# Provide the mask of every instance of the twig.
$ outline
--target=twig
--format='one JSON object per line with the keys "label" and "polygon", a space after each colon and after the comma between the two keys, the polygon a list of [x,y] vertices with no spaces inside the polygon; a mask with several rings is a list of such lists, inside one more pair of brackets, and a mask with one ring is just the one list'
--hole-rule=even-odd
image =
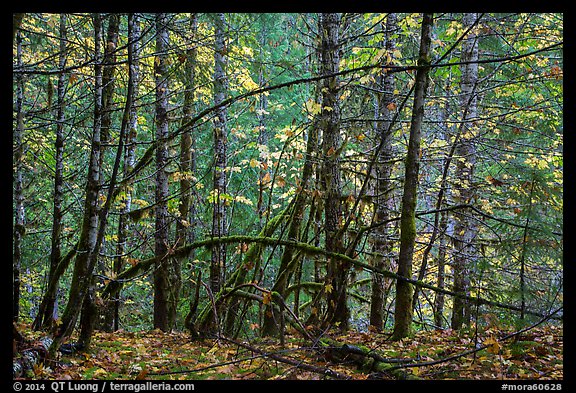
{"label": "twig", "polygon": [[309,371],[328,376],[337,379],[347,380],[352,378],[349,376],[325,367],[312,365],[299,361],[281,356],[278,355],[278,354],[289,350],[280,351],[275,353],[267,353],[257,348],[248,345],[244,343],[238,342],[224,337],[220,337],[224,340],[254,352],[262,356],[268,357],[274,360],[291,365],[302,370]]}
{"label": "twig", "polygon": [[[454,360],[459,358],[482,350],[488,348],[488,345],[482,345],[478,347],[455,355],[454,355],[441,359],[427,362],[404,364],[405,365],[395,366],[392,367],[388,370],[411,367],[420,367],[434,365]],[[498,340],[498,343],[504,341],[521,334],[534,328],[541,324],[550,319],[557,313],[563,309],[563,307],[560,307],[534,324],[530,326],[513,333],[509,334]]]}

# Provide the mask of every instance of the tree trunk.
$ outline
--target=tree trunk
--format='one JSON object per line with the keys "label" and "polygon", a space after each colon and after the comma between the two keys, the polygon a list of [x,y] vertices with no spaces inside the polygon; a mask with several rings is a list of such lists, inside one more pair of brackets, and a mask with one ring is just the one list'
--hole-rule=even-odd
{"label": "tree trunk", "polygon": [[104,157],[107,143],[110,143],[110,130],[112,123],[112,115],[114,112],[115,101],[114,103],[113,98],[115,88],[116,54],[116,49],[118,41],[119,26],[120,20],[120,14],[116,13],[111,13],[108,18],[108,27],[104,49],[102,82],[103,86],[103,99],[102,126],[101,136],[102,148],[101,161],[104,162]]}
{"label": "tree trunk", "polygon": [[68,300],[62,319],[62,323],[50,348],[50,353],[54,354],[61,344],[72,332],[92,280],[93,256],[97,242],[99,217],[98,200],[100,185],[100,138],[102,114],[102,57],[101,53],[102,23],[100,14],[94,14],[92,18],[94,27],[95,59],[94,68],[95,76],[94,99],[94,116],[91,146],[86,188],[83,219],[75,261],[72,281],[70,286]]}
{"label": "tree trunk", "polygon": [[[473,200],[475,193],[473,185],[474,167],[476,160],[476,151],[473,124],[474,120],[477,116],[477,98],[475,92],[475,87],[478,80],[478,64],[473,62],[478,61],[478,46],[476,33],[472,29],[463,41],[463,45],[461,57],[461,62],[472,62],[461,66],[461,94],[460,104],[463,113],[464,129],[456,147],[455,154],[457,158],[455,173],[457,181],[454,187],[454,198],[456,204],[467,204]],[[455,221],[454,246],[454,282],[453,291],[468,294],[470,289],[469,267],[476,257],[476,250],[473,242],[477,232],[476,224],[466,216],[466,211],[460,211],[454,215]],[[470,318],[470,305],[461,299],[456,298],[453,305],[451,325],[452,329],[459,329],[464,324],[469,324]],[[468,13],[464,15],[463,22],[465,28],[472,26],[477,18],[477,13]]]}
{"label": "tree trunk", "polygon": [[[180,217],[176,225],[176,237],[178,246],[194,242],[196,238],[195,232],[197,216],[196,204],[192,202],[192,180],[196,173],[196,138],[192,138],[192,129],[182,134],[180,142],[180,190],[181,194],[179,208]],[[194,95],[195,87],[197,50],[194,42],[196,38],[198,27],[197,14],[190,14],[189,46],[186,52],[185,69],[185,86],[182,124],[186,124],[191,120],[194,110]],[[195,283],[190,278],[188,288],[189,310],[185,318],[185,328],[193,330],[192,321],[194,320],[201,283],[199,274]],[[193,261],[195,257],[195,250],[192,250],[188,256],[188,261]],[[192,263],[190,263],[190,276],[192,276]]]}
{"label": "tree trunk", "polygon": [[[25,217],[23,187],[23,167],[22,163],[24,150],[23,146],[24,118],[23,107],[24,85],[24,77],[19,74],[16,78],[17,89],[16,92],[16,126],[14,129],[14,193],[15,207],[13,235],[13,302],[12,317],[13,321],[18,321],[20,312],[20,274],[22,254],[21,245],[25,230]],[[18,66],[22,66],[22,38],[20,32],[15,29],[17,46],[17,62]]]}
{"label": "tree trunk", "polygon": [[[343,251],[342,235],[338,232],[342,223],[340,160],[341,145],[340,124],[340,111],[338,99],[339,79],[336,75],[323,79],[322,86],[322,107],[320,121],[320,128],[323,132],[322,148],[323,156],[323,161],[321,178],[324,194],[325,230],[325,247],[327,251],[339,253]],[[329,258],[327,265],[327,273],[324,290],[327,295],[327,307],[326,314],[322,322],[323,327],[335,325],[344,331],[348,329],[349,312],[346,297],[346,283],[349,266],[341,261]],[[321,74],[325,75],[337,73],[339,69],[340,58],[339,51],[340,15],[335,13],[321,14]]]}
{"label": "tree trunk", "polygon": [[[99,165],[100,171],[100,189],[104,189],[105,185],[104,175],[105,171],[104,168],[107,161],[105,157],[108,145],[110,142],[110,130],[112,123],[112,116],[114,103],[112,99],[114,94],[115,78],[114,79],[116,57],[115,53],[118,39],[119,22],[120,18],[119,14],[111,13],[108,17],[108,28],[103,50],[102,67],[102,97],[100,143]],[[88,291],[88,295],[84,298],[80,322],[82,329],[81,337],[80,341],[85,341],[84,345],[88,345],[91,339],[92,333],[96,325],[98,325],[106,329],[104,325],[106,321],[105,317],[107,313],[106,304],[99,305],[95,304],[96,294],[94,286],[93,278],[90,278],[91,283]],[[104,262],[96,254],[91,256],[94,260],[96,264],[96,268],[100,273],[104,273],[108,268],[104,266]],[[97,236],[95,248],[99,250],[104,247],[105,239],[103,235]],[[99,227],[106,226],[105,218],[100,217]],[[107,214],[103,209],[99,209],[99,214]]]}
{"label": "tree trunk", "polygon": [[[213,191],[213,215],[211,235],[215,237],[227,236],[226,223],[227,215],[225,203],[226,186],[227,146],[227,122],[226,107],[220,107],[215,114],[213,133],[214,157]],[[214,88],[214,104],[217,105],[224,101],[227,89],[226,63],[227,59],[226,51],[225,16],[222,12],[215,17]],[[218,293],[224,280],[224,275],[226,263],[226,246],[222,244],[213,246],[210,269],[210,289],[213,295]]]}
{"label": "tree trunk", "polygon": [[[378,87],[384,92],[377,95],[377,119],[375,133],[376,138],[380,138],[382,143],[378,154],[376,170],[375,208],[375,222],[386,222],[390,217],[391,195],[392,181],[391,183],[393,153],[392,148],[392,122],[395,105],[393,92],[395,78],[393,73],[386,73],[378,78]],[[386,286],[389,285],[390,280],[378,274],[372,274],[372,280],[370,318],[370,324],[379,331],[383,329]],[[389,270],[391,265],[390,254],[391,249],[388,239],[389,224],[380,225],[375,231],[373,241],[375,257],[373,265],[379,268]],[[397,28],[396,16],[393,12],[387,15],[384,37],[384,47],[387,53],[392,57],[396,46],[393,36]]]}
{"label": "tree trunk", "polygon": [[[445,211],[441,214],[439,226],[440,238],[437,260],[437,287],[444,289],[446,273],[445,273],[447,249],[447,241],[448,215]],[[445,303],[444,294],[440,292],[436,292],[434,302],[434,324],[441,328],[444,324],[444,305]]]}
{"label": "tree trunk", "polygon": [[[56,299],[58,288],[58,282],[60,277],[56,275],[57,266],[61,258],[60,237],[62,228],[63,172],[64,135],[63,137],[65,116],[64,111],[64,101],[66,80],[64,72],[59,73],[57,91],[57,112],[56,129],[55,152],[55,161],[54,184],[52,230],[51,243],[50,264],[48,278],[48,282],[54,281],[57,285],[52,286],[50,292],[45,293],[36,318],[33,324],[34,330],[45,329],[50,329],[53,325],[57,311],[56,306]],[[60,38],[59,68],[62,70],[65,68],[67,55],[66,46],[66,14],[60,14],[60,26],[59,30]]]}
{"label": "tree trunk", "polygon": [[169,230],[168,201],[169,194],[168,177],[166,169],[169,156],[167,143],[168,131],[168,49],[169,33],[167,25],[168,21],[168,15],[160,12],[156,17],[156,52],[155,65],[156,87],[156,140],[158,144],[156,152],[155,217],[155,255],[158,259],[154,273],[154,327],[168,332],[175,327],[180,284],[180,275],[179,262],[177,258],[172,258],[169,254]]}
{"label": "tree trunk", "polygon": [[[135,160],[136,140],[138,126],[137,117],[137,112],[134,102],[137,95],[139,79],[139,68],[138,61],[140,50],[140,30],[139,17],[134,13],[129,13],[128,18],[128,91],[126,103],[129,112],[127,125],[128,131],[125,136],[123,172],[125,179],[134,167]],[[123,266],[123,261],[128,239],[128,225],[130,220],[127,215],[130,212],[132,204],[132,189],[130,181],[122,186],[123,194],[119,200],[121,208],[118,222],[116,252],[113,265],[113,272],[117,275],[121,273]],[[104,325],[105,330],[110,331],[115,331],[119,329],[119,325],[120,289],[110,292]]]}
{"label": "tree trunk", "polygon": [[[95,267],[99,262],[100,251],[104,244],[108,213],[114,199],[116,182],[119,171],[124,144],[125,135],[128,127],[129,117],[131,102],[127,100],[124,110],[112,171],[108,185],[108,190],[106,195],[104,195],[104,205],[98,211],[98,217],[99,221],[94,248],[89,256],[88,265],[89,276],[92,278],[92,273]],[[98,319],[101,313],[99,306],[96,302],[96,290],[93,279],[89,279],[85,285],[88,285],[87,295],[85,296],[82,311],[78,344],[79,348],[89,348],[95,327]],[[101,122],[106,118],[104,115],[109,108],[104,107],[104,86],[102,83],[102,105],[100,109],[101,118]],[[116,44],[108,42],[107,51],[111,51]],[[132,95],[132,86],[129,85],[127,95],[129,99]],[[116,22],[111,22],[111,31],[117,30],[117,26],[112,25]],[[100,159],[104,153],[101,145],[100,154]],[[110,79],[107,83],[112,84],[111,75],[107,75]],[[102,166],[100,165],[100,171],[102,174]],[[106,94],[112,94],[111,91]]]}
{"label": "tree trunk", "polygon": [[[415,212],[417,200],[420,144],[422,123],[424,112],[424,105],[428,81],[431,47],[431,33],[433,22],[432,14],[424,13],[423,18],[418,63],[420,67],[416,74],[413,106],[408,149],[405,163],[404,190],[402,200],[402,208],[400,224],[401,238],[398,267],[398,275],[408,278],[412,277],[412,264],[416,234]],[[395,317],[394,330],[392,338],[398,340],[412,334],[411,326],[413,311],[412,307],[413,291],[412,285],[402,280],[397,280],[396,285]]]}

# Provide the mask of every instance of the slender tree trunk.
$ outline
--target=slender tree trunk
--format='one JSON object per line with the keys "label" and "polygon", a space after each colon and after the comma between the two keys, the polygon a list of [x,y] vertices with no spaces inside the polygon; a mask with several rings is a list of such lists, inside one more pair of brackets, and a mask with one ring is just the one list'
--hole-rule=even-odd
{"label": "slender tree trunk", "polygon": [[[192,135],[192,129],[182,134],[180,142],[180,190],[181,194],[179,208],[180,218],[177,222],[176,229],[177,244],[180,246],[195,241],[195,232],[197,216],[196,204],[192,202],[192,180],[196,172],[196,139]],[[197,14],[190,14],[189,45],[186,51],[185,70],[185,84],[183,114],[182,124],[190,121],[194,112],[194,98],[196,71],[196,63],[197,53],[195,41],[198,29]],[[189,278],[188,292],[189,302],[189,310],[185,320],[185,327],[190,330],[194,330],[192,324],[195,316],[200,286],[200,275],[194,284]],[[188,256],[189,261],[195,259],[195,249]],[[191,267],[190,272],[190,278],[193,270]]]}
{"label": "slender tree trunk", "polygon": [[[315,120],[308,134],[306,154],[302,172],[302,176],[299,185],[300,189],[294,198],[294,205],[289,224],[287,236],[289,240],[300,241],[300,235],[301,227],[308,198],[307,195],[311,194],[310,183],[313,174],[314,162],[317,159],[316,154],[318,147],[318,120]],[[298,258],[298,253],[292,247],[286,247],[282,255],[278,272],[272,291],[276,292],[284,299],[290,276],[294,271],[297,266],[295,258]],[[273,315],[272,304],[265,312],[262,330],[263,335],[273,336],[277,334],[279,328]]]}
{"label": "slender tree trunk", "polygon": [[[13,321],[18,321],[20,312],[20,274],[22,254],[22,241],[25,231],[25,217],[23,187],[23,168],[22,164],[24,148],[23,143],[24,121],[23,105],[24,85],[24,79],[22,75],[17,75],[16,80],[17,87],[16,94],[16,126],[14,130],[14,192],[15,207],[13,235],[13,302],[12,317]],[[15,30],[17,47],[17,62],[18,66],[22,66],[22,40],[21,33]]]}
{"label": "slender tree trunk", "polygon": [[[268,134],[266,125],[267,121],[268,98],[266,94],[262,94],[258,96],[258,110],[256,113],[258,121],[258,135],[257,144],[268,146]],[[266,81],[265,76],[266,69],[265,66],[265,60],[263,50],[266,46],[266,39],[268,38],[268,34],[266,20],[263,20],[263,24],[261,29],[258,34],[260,49],[258,57],[258,82],[259,86],[264,86]],[[265,218],[266,208],[264,197],[266,186],[264,179],[269,172],[267,168],[260,164],[259,173],[259,190],[257,206],[259,221],[259,230],[263,227]]]}
{"label": "slender tree trunk", "polygon": [[79,242],[76,255],[72,280],[69,291],[68,301],[62,317],[62,323],[50,348],[50,353],[54,354],[62,342],[71,335],[90,285],[93,266],[92,262],[97,242],[99,217],[98,200],[100,185],[100,138],[102,114],[102,56],[101,52],[102,24],[100,13],[92,16],[94,29],[95,57],[94,69],[95,75],[94,100],[94,119],[86,188],[86,193],[83,218]]}
{"label": "slender tree trunk", "polygon": [[526,256],[528,240],[528,235],[533,204],[533,196],[536,178],[533,178],[531,183],[529,196],[528,207],[526,214],[526,222],[524,228],[522,240],[522,246],[520,258],[520,267],[519,288],[521,300],[521,304],[520,319],[524,320],[525,316],[526,294],[526,279],[525,275],[526,267]]}
{"label": "slender tree trunk", "polygon": [[[437,287],[444,288],[446,275],[445,271],[446,267],[447,245],[447,234],[446,234],[448,227],[448,214],[444,212],[440,216],[439,228],[440,236],[438,253],[437,258]],[[436,292],[434,302],[434,324],[441,328],[444,324],[444,310],[445,300],[444,293]]]}
{"label": "slender tree trunk", "polygon": [[[478,46],[476,33],[472,30],[463,41],[461,61],[469,63],[461,65],[461,89],[460,104],[463,113],[464,129],[456,147],[455,154],[457,158],[455,173],[456,180],[454,196],[456,204],[467,204],[474,198],[475,190],[473,184],[473,174],[476,157],[476,152],[473,121],[477,116],[477,98],[475,92],[475,87],[478,80],[478,64],[473,62],[478,61]],[[455,219],[454,248],[454,291],[469,294],[470,287],[469,267],[475,258],[476,250],[473,242],[477,232],[476,224],[466,216],[466,211],[460,211],[454,215]],[[466,301],[455,297],[452,313],[451,328],[456,329],[461,328],[463,324],[469,324],[470,318],[470,307]],[[463,22],[465,28],[474,24],[477,18],[477,13],[468,13],[464,15]]]}
{"label": "slender tree trunk", "polygon": [[[98,211],[98,218],[99,222],[97,231],[95,244],[88,260],[88,270],[90,277],[99,260],[100,251],[103,247],[107,223],[108,213],[114,199],[116,182],[118,174],[120,170],[121,159],[124,147],[125,134],[128,127],[130,108],[132,104],[128,99],[125,106],[114,161],[108,187],[107,193],[104,197],[104,205]],[[89,280],[83,284],[88,286],[87,293],[84,298],[80,327],[79,340],[79,347],[87,349],[89,348],[97,320],[100,315],[96,301],[95,286],[93,280]],[[132,87],[129,83],[128,87],[127,98],[133,97]],[[104,117],[103,93],[102,96],[102,105],[99,112],[102,116],[101,121]],[[102,83],[102,93],[105,89]],[[111,45],[107,45],[108,49],[110,50]],[[102,148],[99,154],[103,154]],[[102,172],[102,166],[99,171]]]}
{"label": "slender tree trunk", "polygon": [[[378,162],[376,170],[375,222],[386,222],[390,217],[391,181],[393,152],[392,151],[392,127],[393,111],[396,106],[393,93],[395,77],[393,73],[386,73],[379,77],[378,83],[383,92],[377,96],[377,115],[379,120],[376,124],[375,135],[383,141],[378,156]],[[385,288],[390,281],[379,274],[372,274],[372,284],[370,318],[370,324],[379,331],[383,329],[383,325],[385,309]],[[374,266],[381,269],[390,270],[390,253],[391,249],[388,240],[389,224],[378,226],[373,239],[375,257]],[[384,37],[384,46],[388,55],[393,56],[396,44],[393,35],[397,28],[396,16],[393,12],[387,15]]]}
{"label": "slender tree trunk", "polygon": [[180,268],[178,259],[169,256],[169,229],[168,204],[169,191],[166,167],[169,158],[167,142],[168,134],[168,49],[169,33],[167,25],[168,21],[168,15],[160,12],[156,17],[156,57],[155,64],[156,86],[156,138],[158,145],[156,152],[155,234],[155,254],[158,259],[154,273],[154,327],[168,332],[175,327],[177,307],[180,287]]}
{"label": "slender tree trunk", "polygon": [[[418,185],[419,157],[422,122],[424,114],[424,105],[428,81],[428,74],[430,62],[431,44],[431,32],[433,24],[433,15],[425,13],[423,16],[418,65],[422,67],[418,69],[416,76],[413,107],[407,156],[405,162],[404,191],[402,199],[402,208],[400,224],[401,238],[398,267],[398,274],[410,279],[412,275],[412,264],[416,234],[415,213],[416,209]],[[413,311],[412,307],[413,291],[412,285],[402,280],[397,280],[396,287],[395,317],[394,330],[392,338],[398,340],[412,334],[411,328]]]}
{"label": "slender tree trunk", "polygon": [[[110,131],[115,104],[113,100],[115,85],[115,65],[116,57],[115,53],[118,40],[118,34],[120,18],[120,14],[112,13],[107,16],[108,22],[108,27],[103,50],[102,69],[102,98],[100,148],[99,165],[101,174],[100,177],[100,188],[104,189],[105,185],[104,174],[105,173],[106,153],[110,139]],[[106,303],[98,305],[94,303],[96,297],[95,290],[95,284],[93,281],[88,292],[89,295],[85,297],[81,317],[81,325],[85,336],[83,339],[89,344],[95,323],[106,330],[111,330],[107,325],[106,315],[109,314]],[[97,271],[103,273],[109,268],[104,265],[104,261],[96,256]],[[104,248],[105,239],[102,235],[102,239],[97,241],[96,247],[100,249]],[[107,226],[101,217],[100,226]],[[104,213],[104,209],[100,209],[100,214]]]}
{"label": "slender tree trunk", "polygon": [[[140,51],[140,27],[138,15],[131,12],[128,16],[128,91],[126,103],[129,111],[127,125],[128,131],[125,138],[123,170],[124,176],[128,175],[134,167],[135,160],[136,140],[138,126],[137,117],[137,110],[134,104],[138,89],[139,73],[138,59]],[[128,240],[128,225],[130,220],[127,215],[131,209],[132,201],[132,189],[130,182],[122,186],[123,193],[119,201],[121,206],[118,222],[116,253],[113,265],[113,272],[117,275],[121,273]],[[105,330],[111,331],[115,331],[119,329],[120,288],[110,293],[108,306],[106,313],[104,326]]]}
{"label": "slender tree trunk", "polygon": [[112,123],[112,116],[116,105],[113,99],[115,87],[116,55],[116,50],[118,41],[120,18],[120,14],[116,13],[111,13],[108,18],[108,27],[104,49],[102,82],[103,86],[103,92],[102,133],[101,138],[103,151],[101,155],[101,161],[104,161],[106,146],[110,141],[110,130]]}
{"label": "slender tree trunk", "polygon": [[[195,172],[195,164],[196,160],[195,149],[195,138],[192,137],[191,130],[181,134],[180,145],[179,169],[180,173],[179,182],[180,194],[179,209],[179,219],[176,223],[176,243],[178,247],[182,246],[188,242],[193,242],[194,236],[195,205],[191,203],[192,195],[192,178]],[[187,123],[191,119],[194,112],[195,66],[197,53],[194,42],[197,30],[197,23],[196,14],[191,14],[189,31],[190,39],[189,47],[186,52],[185,69],[185,83],[183,113],[182,124]]]}
{"label": "slender tree trunk", "polygon": [[[54,184],[52,230],[51,243],[50,263],[48,279],[49,283],[54,281],[55,285],[47,287],[51,290],[46,291],[40,306],[38,314],[33,324],[35,330],[51,328],[57,315],[56,304],[56,299],[58,288],[58,282],[60,277],[56,275],[57,267],[61,257],[60,238],[62,226],[63,177],[64,127],[65,116],[64,109],[65,83],[66,83],[65,75],[63,72],[59,74],[57,90],[57,112],[56,129],[55,152],[55,163]],[[59,67],[62,71],[65,67],[67,54],[66,49],[66,13],[60,14],[60,29],[59,27],[60,41]]]}
{"label": "slender tree trunk", "polygon": [[[226,225],[227,215],[225,202],[226,186],[227,179],[225,170],[227,165],[227,121],[226,108],[222,107],[217,110],[215,115],[213,133],[214,155],[213,194],[213,217],[211,233],[213,237],[227,236]],[[225,16],[222,12],[215,16],[214,88],[214,104],[217,105],[224,101],[227,89],[226,63],[227,59],[226,51]],[[210,290],[215,295],[220,289],[223,282],[226,263],[226,246],[222,244],[213,246],[210,269]]]}

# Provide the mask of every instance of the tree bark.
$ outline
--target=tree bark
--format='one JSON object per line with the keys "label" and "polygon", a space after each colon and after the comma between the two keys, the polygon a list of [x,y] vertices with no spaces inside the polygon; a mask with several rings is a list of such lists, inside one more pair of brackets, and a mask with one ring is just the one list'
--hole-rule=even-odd
{"label": "tree bark", "polygon": [[[323,159],[321,178],[324,195],[325,233],[325,246],[327,251],[339,253],[343,250],[342,236],[339,232],[342,221],[340,159],[341,146],[340,123],[340,112],[338,96],[339,79],[336,75],[324,79],[322,83],[322,105],[320,121],[320,128],[323,133],[322,147]],[[324,327],[335,325],[344,331],[348,329],[349,311],[346,298],[346,283],[349,266],[341,261],[328,258],[327,272],[324,290],[327,296],[327,310],[322,323]],[[340,57],[339,53],[340,15],[335,13],[321,14],[321,74],[327,75],[339,72]]]}
{"label": "tree bark", "polygon": [[[392,138],[392,129],[393,111],[396,106],[393,93],[395,79],[394,74],[385,73],[378,78],[378,87],[384,92],[377,95],[377,116],[380,121],[376,122],[375,137],[381,139],[381,148],[378,153],[376,170],[375,205],[375,222],[387,222],[390,217],[391,195],[392,184],[391,179],[393,163]],[[370,311],[370,324],[379,331],[383,329],[384,316],[386,299],[386,287],[391,284],[389,280],[377,274],[372,274],[372,281]],[[388,238],[388,234],[391,224],[384,224],[376,228],[373,237],[374,252],[375,254],[374,263],[376,267],[388,270],[391,266],[390,253],[391,249]],[[387,53],[392,57],[396,46],[393,36],[397,28],[396,14],[391,13],[387,16],[384,34],[384,47]]]}
{"label": "tree bark", "polygon": [[[417,200],[420,146],[422,122],[424,114],[424,105],[428,81],[428,75],[430,63],[431,41],[431,33],[433,22],[432,14],[424,13],[422,21],[422,28],[418,62],[419,68],[416,75],[413,106],[408,149],[405,163],[404,190],[402,200],[402,208],[400,225],[401,239],[398,266],[398,275],[411,279],[412,273],[412,264],[416,234],[415,212]],[[412,307],[413,291],[412,285],[404,281],[398,280],[396,284],[395,318],[394,329],[392,339],[397,340],[412,335],[411,327],[413,311]]]}
{"label": "tree bark", "polygon": [[[138,127],[136,106],[133,104],[138,93],[139,69],[138,61],[140,50],[140,24],[138,15],[131,12],[128,16],[128,89],[124,116],[128,116],[124,138],[124,150],[123,173],[125,177],[130,173],[134,166],[135,161],[136,139]],[[120,206],[120,214],[118,219],[116,253],[113,264],[113,272],[117,275],[121,273],[128,239],[128,226],[130,221],[127,215],[132,205],[132,189],[130,181],[121,186],[123,192],[119,200]],[[105,331],[115,331],[119,329],[120,295],[120,289],[110,294],[104,318],[103,327]]]}
{"label": "tree bark", "polygon": [[102,56],[101,52],[102,22],[100,13],[92,15],[94,30],[94,51],[95,55],[94,72],[95,76],[94,97],[94,116],[90,154],[87,179],[83,218],[79,242],[76,255],[72,280],[69,291],[68,301],[62,317],[62,323],[50,348],[50,353],[54,354],[64,340],[71,334],[76,322],[84,300],[88,292],[92,278],[92,273],[94,266],[92,262],[97,241],[99,218],[98,198],[100,186],[100,138],[102,114]]}
{"label": "tree bark", "polygon": [[175,327],[176,315],[180,286],[180,270],[178,258],[172,258],[169,254],[169,231],[168,200],[169,194],[168,177],[166,169],[169,156],[166,139],[168,135],[168,43],[169,39],[168,22],[168,15],[160,12],[156,17],[156,52],[155,65],[156,87],[156,139],[158,146],[156,150],[155,213],[155,255],[158,259],[154,273],[154,327],[168,332]]}
{"label": "tree bark", "polygon": [[[227,217],[225,193],[227,177],[225,172],[227,164],[227,121],[226,108],[222,105],[215,114],[213,133],[214,157],[213,190],[213,204],[212,237],[221,237],[227,235],[226,224]],[[214,104],[218,105],[225,100],[227,88],[226,64],[227,60],[226,49],[225,16],[222,12],[215,16],[214,87]],[[210,270],[210,289],[213,294],[218,293],[225,278],[226,256],[226,245],[218,244],[212,250]]]}
{"label": "tree bark", "polygon": [[[12,317],[13,321],[18,321],[20,312],[20,274],[22,255],[22,242],[25,231],[25,216],[23,186],[23,167],[22,163],[24,148],[23,143],[24,121],[23,105],[24,87],[24,77],[21,75],[16,75],[16,126],[14,129],[14,195],[15,207],[13,235],[13,298]],[[20,67],[22,64],[22,38],[20,32],[15,30],[17,47],[16,61]]]}
{"label": "tree bark", "polygon": [[[66,84],[65,73],[59,73],[57,91],[57,116],[56,125],[55,158],[54,186],[52,228],[51,243],[50,264],[48,278],[48,282],[55,282],[54,286],[50,287],[50,291],[45,293],[36,318],[32,326],[36,330],[51,328],[57,316],[56,299],[58,288],[58,282],[60,277],[56,275],[57,266],[61,258],[60,237],[62,228],[63,174],[63,165],[64,139],[63,135],[65,118],[64,107],[65,85]],[[65,68],[67,55],[66,48],[66,18],[66,14],[60,14],[60,25],[59,29],[60,41],[59,67],[62,71]]]}
{"label": "tree bark", "polygon": [[[456,204],[466,204],[471,202],[475,194],[475,190],[473,186],[474,167],[476,160],[476,151],[474,133],[474,120],[477,116],[477,98],[475,92],[475,87],[478,80],[478,55],[478,41],[475,31],[471,30],[463,41],[463,47],[460,61],[468,63],[461,66],[461,93],[460,104],[463,114],[464,128],[456,147],[455,154],[457,158],[455,173],[457,181],[454,187],[454,198]],[[470,287],[469,267],[475,258],[476,248],[473,243],[477,231],[477,227],[473,220],[466,216],[465,212],[459,212],[454,215],[455,220],[454,245],[454,279],[453,288],[455,292],[469,293]],[[458,329],[470,323],[470,305],[459,299],[454,299],[451,324],[452,329]],[[465,13],[463,20],[464,27],[471,27],[477,19],[477,13]]]}
{"label": "tree bark", "polygon": [[[178,246],[182,246],[187,243],[193,243],[196,238],[196,227],[197,213],[196,204],[192,202],[193,193],[192,188],[192,180],[196,173],[196,139],[192,135],[192,129],[182,134],[180,142],[180,170],[181,176],[179,185],[181,194],[179,208],[180,217],[176,225],[176,237]],[[182,123],[187,123],[192,117],[195,108],[194,93],[195,89],[197,49],[194,40],[196,39],[198,27],[197,14],[191,14],[189,22],[189,40],[184,67],[185,71],[185,85]],[[201,276],[199,273],[194,284],[191,279],[188,286],[189,310],[185,318],[185,327],[191,331],[195,330],[192,324],[195,317],[199,293]],[[195,257],[195,249],[187,257],[188,261],[193,261]],[[192,263],[190,263],[190,277],[193,270]]]}

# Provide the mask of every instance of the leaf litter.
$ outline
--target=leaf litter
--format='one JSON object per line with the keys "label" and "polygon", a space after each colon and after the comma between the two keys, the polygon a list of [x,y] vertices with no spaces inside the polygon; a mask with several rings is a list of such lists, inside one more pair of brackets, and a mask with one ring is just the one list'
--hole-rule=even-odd
{"label": "leaf litter", "polygon": [[[276,341],[256,339],[247,344],[264,352],[256,353],[224,339],[191,339],[188,334],[181,332],[165,333],[159,330],[136,332],[119,331],[112,333],[96,332],[92,341],[92,348],[87,352],[61,356],[54,364],[35,367],[25,378],[30,379],[54,379],[77,380],[81,379],[156,380],[247,379],[252,380],[305,380],[326,379],[325,375],[300,368],[297,364],[306,364],[332,370],[350,379],[361,380],[374,378],[389,379],[394,377],[360,369],[350,364],[329,361],[317,351],[311,349],[304,338],[287,334],[283,348]],[[330,336],[339,342],[364,348],[385,358],[411,359],[404,370],[418,378],[428,380],[447,380],[452,379],[475,380],[497,379],[516,380],[563,380],[563,330],[561,326],[547,325],[533,329],[512,340],[498,340],[507,333],[496,329],[489,329],[475,336],[474,331],[458,332],[449,329],[420,332],[409,338],[394,342],[389,340],[389,335],[375,332],[350,332],[346,334],[335,333]],[[265,354],[276,354],[297,361],[296,366],[270,358]],[[451,358],[484,345],[482,350],[461,357]],[[425,365],[413,367],[413,363]]]}

